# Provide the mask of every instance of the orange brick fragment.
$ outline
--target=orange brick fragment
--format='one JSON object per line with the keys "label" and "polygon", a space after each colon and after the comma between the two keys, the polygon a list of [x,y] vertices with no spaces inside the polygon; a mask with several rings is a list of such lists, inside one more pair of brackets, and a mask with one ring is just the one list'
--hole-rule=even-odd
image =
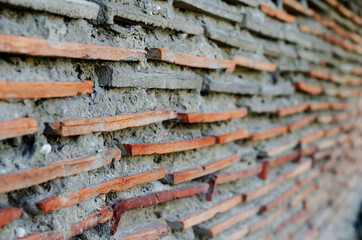
{"label": "orange brick fragment", "polygon": [[107,132],[119,130],[132,127],[136,127],[167,120],[176,118],[176,114],[173,110],[169,109],[162,109],[158,110],[138,113],[124,114],[110,117],[98,118],[86,118],[77,120],[59,121],[54,121],[48,125],[50,127],[46,130],[48,134],[64,136],[73,136],[78,135],[89,134],[93,132]]}
{"label": "orange brick fragment", "polygon": [[215,136],[216,140],[217,143],[222,144],[227,142],[234,141],[242,139],[249,137],[249,133],[248,129],[242,129],[240,130],[234,131],[226,134]]}
{"label": "orange brick fragment", "polygon": [[300,128],[310,124],[314,122],[316,118],[316,116],[314,115],[309,115],[311,116],[307,116],[299,120],[288,125],[288,130],[290,131],[294,131]]}
{"label": "orange brick fragment", "polygon": [[262,71],[272,72],[276,71],[277,67],[277,65],[272,63],[256,61],[255,60],[254,69]]}
{"label": "orange brick fragment", "polygon": [[305,111],[309,106],[310,105],[306,102],[303,102],[303,103],[288,107],[283,108],[279,108],[277,111],[277,114],[279,117],[286,116],[294,114]]}
{"label": "orange brick fragment", "polygon": [[124,144],[124,146],[128,155],[141,155],[160,154],[176,152],[183,151],[200,148],[209,146],[214,145],[216,141],[215,137],[202,137],[194,139],[187,140],[183,140],[170,142],[158,143],[144,143]]}
{"label": "orange brick fragment", "polygon": [[154,240],[162,238],[171,234],[171,229],[169,226],[161,224],[156,222],[153,223],[153,222],[146,225],[136,229],[135,231],[129,234],[121,236],[121,238],[119,239],[126,240]]}
{"label": "orange brick fragment", "polygon": [[249,231],[249,227],[247,226],[244,227],[238,230],[232,234],[226,237],[228,238],[225,239],[230,240],[238,240],[243,237],[247,235]]}
{"label": "orange brick fragment", "polygon": [[284,192],[280,195],[271,201],[261,207],[261,212],[269,211],[272,207],[273,208],[279,204],[283,201],[288,198],[299,190],[299,186],[296,185],[296,186],[291,187],[291,188]]}
{"label": "orange brick fragment", "polygon": [[250,59],[244,57],[238,56],[234,56],[232,60],[237,66],[248,68],[261,71],[273,72],[276,71],[277,67],[277,65],[272,63],[258,61],[254,61]]}
{"label": "orange brick fragment", "polygon": [[314,13],[312,17],[313,17],[313,19],[320,23],[324,26],[326,27],[333,28],[337,25],[336,24],[333,20],[329,20],[322,17],[319,14],[315,13]]}
{"label": "orange brick fragment", "polygon": [[269,161],[269,167],[275,167],[284,163],[292,161],[298,159],[300,156],[300,152],[297,150],[291,153],[278,157],[275,158]]}
{"label": "orange brick fragment", "polygon": [[302,24],[298,24],[299,31],[300,30],[308,34],[310,34],[318,36],[322,36],[323,34],[323,32],[312,28],[306,25]]}
{"label": "orange brick fragment", "polygon": [[300,144],[303,145],[305,145],[312,142],[317,140],[323,137],[324,137],[324,130],[318,130],[306,136],[301,138],[300,140]]}
{"label": "orange brick fragment", "polygon": [[254,61],[245,57],[239,56],[234,56],[232,60],[234,61],[237,66],[248,68],[254,69]]}
{"label": "orange brick fragment", "polygon": [[232,119],[245,117],[247,114],[247,109],[245,108],[239,108],[239,109],[221,112],[205,113],[177,113],[177,115],[180,119],[181,122],[186,123],[197,123],[212,122],[223,121]]}
{"label": "orange brick fragment", "polygon": [[315,111],[328,110],[330,109],[330,103],[328,102],[312,102],[314,103],[309,103],[309,108],[311,111]]}
{"label": "orange brick fragment", "polygon": [[278,19],[282,21],[290,23],[294,23],[296,20],[297,19],[293,16],[285,12],[281,11],[277,10],[279,9],[272,8],[268,6],[263,4],[259,4],[259,9],[263,12],[270,16]]}
{"label": "orange brick fragment", "polygon": [[255,141],[259,140],[263,140],[275,137],[283,134],[286,133],[288,129],[287,126],[280,126],[278,127],[266,130],[261,131],[251,134],[250,139]]}
{"label": "orange brick fragment", "polygon": [[142,61],[146,53],[144,50],[138,50],[121,48],[98,45],[87,44],[67,42],[61,42],[57,44],[52,44],[43,39],[30,37],[11,35],[0,35],[0,52],[20,54],[35,56],[62,57],[70,58],[111,60],[112,61],[118,61],[122,60],[129,61]]}
{"label": "orange brick fragment", "polygon": [[0,227],[1,227],[13,221],[18,218],[22,215],[23,210],[22,208],[8,207],[4,207],[0,208]]}
{"label": "orange brick fragment", "polygon": [[317,70],[310,70],[309,72],[310,76],[316,78],[324,80],[328,80],[332,77],[326,72],[325,72]]}
{"label": "orange brick fragment", "polygon": [[23,118],[7,121],[0,122],[0,140],[22,136],[30,134],[33,134],[38,132],[38,127],[37,120],[34,118],[30,117],[26,117],[24,118]]}
{"label": "orange brick fragment", "polygon": [[165,171],[164,167],[159,169],[154,170],[123,177],[118,178],[90,187],[81,189],[81,190],[67,194],[64,194],[53,197],[49,197],[37,202],[36,203],[37,207],[43,212],[45,213],[72,206],[80,203],[84,201],[88,197],[111,192],[116,192],[149,182],[165,177]]}
{"label": "orange brick fragment", "polygon": [[283,176],[288,180],[293,179],[305,172],[311,169],[312,167],[312,160],[309,159],[299,164],[299,166],[298,166],[292,170],[288,172]]}
{"label": "orange brick fragment", "polygon": [[252,233],[263,227],[268,224],[272,221],[280,216],[287,208],[287,206],[283,206],[271,214],[251,226],[249,232]]}
{"label": "orange brick fragment", "polygon": [[305,15],[310,17],[313,16],[314,12],[312,9],[305,7],[302,4],[295,0],[283,0],[283,6],[291,10]]}
{"label": "orange brick fragment", "polygon": [[303,82],[295,82],[294,85],[295,89],[300,91],[314,95],[318,95],[322,93],[323,91],[322,87],[318,86],[311,85]]}
{"label": "orange brick fragment", "polygon": [[147,59],[158,60],[175,64],[180,65],[199,68],[216,69],[228,69],[229,71],[233,71],[235,67],[235,63],[230,60],[220,60],[203,57],[196,56],[180,53],[172,52],[166,49],[162,48],[154,48],[147,52]]}
{"label": "orange brick fragment", "polygon": [[195,168],[188,169],[173,173],[169,174],[168,175],[168,182],[172,183],[173,184],[178,184],[182,182],[188,181],[199,177],[207,175],[214,172],[218,171],[231,165],[236,161],[240,159],[242,155],[238,154],[236,154],[227,158],[216,161],[211,162]]}
{"label": "orange brick fragment", "polygon": [[275,188],[284,181],[284,176],[280,176],[275,179],[267,184],[261,187],[249,192],[243,194],[243,199],[246,201],[250,201],[254,199],[258,198],[263,195],[269,192]]}
{"label": "orange brick fragment", "polygon": [[80,94],[86,94],[92,92],[92,81],[80,81],[58,82],[26,82],[4,81],[0,81],[0,99],[27,99],[48,98],[65,97],[74,96]]}
{"label": "orange brick fragment", "polygon": [[28,187],[43,183],[56,178],[69,176],[77,174],[101,167],[115,161],[119,161],[121,158],[121,153],[119,149],[109,149],[103,153],[83,158],[73,159],[69,159],[62,161],[51,163],[43,167],[33,168],[18,171],[10,173],[0,174],[0,193],[3,193]]}

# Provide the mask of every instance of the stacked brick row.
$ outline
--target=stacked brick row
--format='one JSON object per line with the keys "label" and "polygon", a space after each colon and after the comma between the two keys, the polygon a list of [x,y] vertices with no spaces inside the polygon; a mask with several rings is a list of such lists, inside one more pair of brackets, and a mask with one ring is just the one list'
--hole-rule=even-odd
{"label": "stacked brick row", "polygon": [[108,1],[62,0],[46,1],[0,0],[2,7],[0,15],[0,110],[0,239],[309,239],[318,239],[336,212],[343,208],[344,200],[360,185],[362,137],[362,48],[361,17],[338,1],[304,1],[238,0]]}

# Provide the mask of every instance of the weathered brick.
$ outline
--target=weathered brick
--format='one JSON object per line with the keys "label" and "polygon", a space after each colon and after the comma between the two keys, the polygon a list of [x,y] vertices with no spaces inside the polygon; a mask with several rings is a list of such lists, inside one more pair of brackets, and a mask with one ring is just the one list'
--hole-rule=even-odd
{"label": "weathered brick", "polygon": [[78,191],[66,194],[59,195],[54,197],[49,197],[42,200],[36,202],[37,207],[43,212],[45,213],[72,206],[78,204],[82,202],[87,198],[91,196],[95,196],[101,194],[105,194],[111,192],[116,192],[149,182],[165,177],[165,171],[164,167],[159,169],[153,170],[124,177],[116,178],[91,187],[84,188]]}
{"label": "weathered brick", "polygon": [[300,139],[300,143],[301,145],[305,145],[317,140],[323,137],[324,137],[324,131],[322,130],[318,130],[308,135],[303,137]]}
{"label": "weathered brick", "polygon": [[238,194],[220,202],[208,208],[187,216],[174,222],[170,222],[172,228],[175,229],[180,230],[184,230],[189,228],[200,223],[210,219],[214,217],[216,214],[225,212],[241,203],[242,201],[242,195]]}
{"label": "weathered brick", "polygon": [[290,131],[294,131],[307,125],[311,124],[315,121],[316,117],[315,115],[309,115],[311,116],[307,116],[299,120],[288,125],[288,130]]}
{"label": "weathered brick", "polygon": [[288,129],[287,126],[280,126],[275,128],[274,128],[257,132],[250,135],[250,139],[254,141],[263,140],[279,136],[286,133]]}
{"label": "weathered brick", "polygon": [[316,111],[329,110],[330,108],[330,103],[328,102],[312,102],[310,103],[309,104],[309,110],[312,111]]}
{"label": "weathered brick", "polygon": [[303,14],[310,17],[313,16],[314,12],[312,9],[305,7],[302,4],[295,0],[283,0],[283,6],[288,9],[294,11],[298,13]]}
{"label": "weathered brick", "polygon": [[21,118],[13,120],[6,121],[0,122],[0,140],[22,136],[30,134],[33,134],[38,132],[38,126],[37,121],[35,118],[29,117],[24,117],[26,118]]}
{"label": "weathered brick", "polygon": [[180,119],[181,122],[186,123],[197,123],[212,122],[223,121],[232,119],[245,117],[247,114],[247,109],[245,108],[239,108],[239,109],[227,111],[220,112],[200,113],[177,113],[177,115]]}
{"label": "weathered brick", "polygon": [[147,59],[158,60],[174,64],[186,66],[199,68],[214,69],[228,69],[228,71],[233,71],[235,67],[235,63],[230,60],[220,60],[203,57],[196,56],[180,53],[172,52],[166,49],[162,48],[154,48],[147,52]]}
{"label": "weathered brick", "polygon": [[288,180],[293,179],[305,172],[311,169],[312,167],[312,160],[309,159],[305,161],[299,164],[300,165],[294,168],[294,169],[288,172],[283,176]]}
{"label": "weathered brick", "polygon": [[230,240],[238,240],[243,237],[246,236],[249,232],[249,227],[247,226],[242,227],[244,228],[239,229],[235,232],[232,234],[226,237],[228,238],[225,239]]}
{"label": "weathered brick", "polygon": [[325,137],[330,137],[335,135],[339,133],[340,131],[341,133],[341,127],[339,126],[336,126],[332,127],[328,129],[325,130]]}
{"label": "weathered brick", "polygon": [[313,184],[313,185],[303,190],[302,192],[295,196],[294,197],[290,203],[291,206],[295,206],[296,204],[300,203],[308,196],[319,188],[319,185],[317,184]]}
{"label": "weathered brick", "polygon": [[143,50],[138,50],[121,48],[98,45],[87,44],[67,42],[61,42],[58,44],[51,44],[43,39],[30,37],[11,35],[0,35],[0,52],[9,53],[22,54],[34,56],[62,57],[84,59],[102,60],[121,61],[141,61],[145,56],[146,52]]}
{"label": "weathered brick", "polygon": [[299,190],[299,186],[296,185],[290,188],[274,199],[261,207],[261,212],[269,211],[272,207],[273,208],[279,204],[283,201],[288,198]]}
{"label": "weathered brick", "polygon": [[324,80],[330,80],[331,76],[326,72],[321,71],[317,70],[310,70],[309,73],[310,76],[316,78]]}
{"label": "weathered brick", "polygon": [[283,212],[287,210],[287,206],[283,206],[271,214],[264,218],[258,222],[250,226],[250,228],[249,232],[252,233],[260,229],[271,222],[272,221],[279,217]]}
{"label": "weathered brick", "polygon": [[254,64],[254,69],[262,71],[273,72],[275,72],[277,68],[277,65],[272,63],[257,61],[255,61]]}
{"label": "weathered brick", "polygon": [[141,143],[127,144],[123,144],[126,150],[128,155],[141,155],[160,154],[176,152],[190,150],[205,147],[216,144],[216,137],[202,137],[200,138],[192,139],[169,142],[159,143]]}
{"label": "weathered brick", "polygon": [[259,4],[259,9],[263,12],[272,17],[277,18],[277,19],[285,22],[292,23],[296,22],[296,18],[293,16],[287,13],[274,8],[268,6],[264,4]]}
{"label": "weathered brick", "polygon": [[269,167],[275,167],[282,164],[298,159],[300,156],[300,151],[298,150],[296,150],[288,154],[274,158],[274,159],[269,160]]}
{"label": "weathered brick", "polygon": [[166,174],[168,175],[166,179],[169,183],[176,184],[177,184],[197,178],[203,176],[207,175],[214,172],[218,171],[231,165],[236,161],[241,159],[241,155],[240,154],[236,154],[226,158],[208,163],[195,168],[188,169],[180,171],[174,173]]}
{"label": "weathered brick", "polygon": [[289,218],[285,221],[280,224],[275,230],[275,233],[278,234],[282,232],[290,225],[291,225],[297,221],[305,215],[306,211],[307,210],[303,209],[301,210]]}
{"label": "weathered brick", "polygon": [[298,28],[303,32],[309,34],[315,35],[318,36],[322,36],[323,34],[323,32],[315,29],[303,24],[298,24]]}
{"label": "weathered brick", "polygon": [[111,234],[113,235],[116,233],[118,224],[120,220],[122,213],[126,211],[141,208],[152,206],[161,203],[166,202],[171,200],[184,198],[199,194],[204,193],[209,189],[209,185],[205,183],[198,183],[181,188],[159,192],[153,193],[148,195],[142,196],[126,199],[121,199],[116,202],[112,207],[114,211],[114,215],[111,222],[110,227]]}
{"label": "weathered brick", "polygon": [[22,215],[23,209],[21,208],[9,207],[5,206],[0,208],[0,227],[1,227],[17,219]]}
{"label": "weathered brick", "polygon": [[252,191],[247,192],[242,194],[245,201],[251,201],[261,196],[266,194],[275,188],[279,185],[284,181],[284,176],[280,176],[263,186]]}
{"label": "weathered brick", "polygon": [[0,99],[29,99],[46,98],[67,97],[74,96],[80,94],[85,94],[92,93],[92,81],[82,81],[60,82],[24,82],[4,81],[0,81]]}
{"label": "weathered brick", "polygon": [[44,167],[32,168],[27,169],[9,173],[5,173],[0,175],[0,193],[8,192],[32,186],[49,181],[56,178],[69,176],[77,174],[102,167],[112,162],[121,160],[121,153],[119,149],[109,149],[103,153],[83,158],[73,159],[69,159],[48,164]]}
{"label": "weathered brick", "polygon": [[161,224],[157,222],[153,222],[149,223],[144,226],[138,228],[131,233],[124,235],[122,235],[120,239],[125,240],[143,240],[145,239],[150,240],[154,240],[162,238],[167,236],[171,234],[171,229],[169,226]]}
{"label": "weathered brick", "polygon": [[322,87],[308,84],[303,82],[294,82],[293,86],[294,84],[295,89],[306,93],[314,95],[318,95],[322,93],[323,91]]}
{"label": "weathered brick", "polygon": [[276,113],[279,117],[286,116],[294,114],[305,111],[309,106],[310,105],[306,102],[305,102],[292,106],[283,108],[279,108]]}
{"label": "weathered brick", "polygon": [[283,143],[273,148],[266,150],[262,150],[259,155],[259,156],[264,157],[273,157],[277,155],[281,154],[287,151],[288,150],[292,149],[299,143],[296,141],[290,141],[286,143]]}
{"label": "weathered brick", "polygon": [[235,131],[226,134],[215,136],[216,140],[217,143],[222,144],[227,142],[234,141],[247,138],[248,136],[249,138],[249,133],[248,129],[243,129]]}
{"label": "weathered brick", "polygon": [[332,28],[336,26],[336,24],[333,20],[329,20],[325,18],[324,18],[318,14],[316,13],[314,13],[312,17],[313,17],[313,19],[320,23],[324,26],[327,27]]}
{"label": "weathered brick", "polygon": [[302,148],[301,149],[300,151],[302,156],[308,156],[312,154],[318,150],[317,146],[311,146]]}
{"label": "weathered brick", "polygon": [[87,118],[75,120],[59,121],[54,121],[47,125],[50,127],[46,130],[48,134],[64,136],[71,136],[87,134],[94,132],[107,132],[119,130],[126,128],[141,126],[153,123],[167,120],[176,118],[176,114],[173,110],[169,109],[163,109],[159,110],[137,113],[126,114],[109,117],[99,118]]}
{"label": "weathered brick", "polygon": [[277,65],[272,63],[258,61],[254,61],[245,57],[239,56],[235,55],[232,60],[236,65],[237,66],[248,68],[261,71],[265,71],[272,72],[276,71],[277,67]]}

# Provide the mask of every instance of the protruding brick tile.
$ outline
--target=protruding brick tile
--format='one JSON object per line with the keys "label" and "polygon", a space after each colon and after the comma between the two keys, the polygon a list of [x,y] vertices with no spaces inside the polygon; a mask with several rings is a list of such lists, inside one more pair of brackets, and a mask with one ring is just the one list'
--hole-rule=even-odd
{"label": "protruding brick tile", "polygon": [[214,122],[223,121],[232,119],[245,117],[247,114],[247,109],[245,108],[239,108],[239,109],[221,112],[203,113],[177,113],[177,115],[180,119],[181,122],[186,123],[197,123]]}
{"label": "protruding brick tile", "polygon": [[299,158],[300,156],[300,151],[298,150],[296,150],[292,152],[291,153],[280,156],[273,159],[269,160],[269,167],[275,167],[279,165],[283,164],[287,162],[293,161]]}
{"label": "protruding brick tile", "polygon": [[273,72],[275,72],[277,68],[277,65],[272,63],[267,62],[255,61],[254,65],[254,69],[262,71]]}
{"label": "protruding brick tile", "polygon": [[264,218],[258,222],[249,227],[251,228],[250,229],[249,232],[252,233],[258,230],[268,224],[272,221],[280,216],[283,212],[287,210],[287,206],[283,206],[268,216]]}
{"label": "protruding brick tile", "polygon": [[324,137],[324,130],[318,130],[308,135],[303,137],[300,139],[300,143],[301,145],[305,145],[315,141],[323,137]]}
{"label": "protruding brick tile", "polygon": [[255,141],[268,139],[271,138],[276,137],[280,135],[285,134],[288,130],[287,126],[280,126],[278,127],[266,130],[264,130],[254,133],[250,135],[250,139]]}
{"label": "protruding brick tile", "polygon": [[154,60],[159,60],[170,63],[180,65],[199,68],[214,69],[227,69],[232,72],[235,67],[235,63],[230,60],[220,60],[203,57],[196,56],[180,53],[172,52],[166,49],[162,48],[154,48],[147,52],[147,58]]}
{"label": "protruding brick tile", "polygon": [[171,229],[169,226],[161,224],[157,222],[152,222],[144,226],[136,229],[136,230],[129,234],[121,236],[121,238],[119,239],[126,240],[154,240],[162,238],[167,236],[171,234]]}
{"label": "protruding brick tile", "polygon": [[94,132],[106,132],[120,130],[125,128],[136,127],[167,120],[176,118],[176,114],[173,110],[169,109],[162,109],[158,110],[138,113],[124,114],[110,117],[98,118],[85,118],[76,120],[60,121],[54,121],[50,123],[46,133],[50,134],[64,136],[71,136],[87,134]]}
{"label": "protruding brick tile", "polygon": [[299,190],[299,186],[297,185],[294,186],[290,188],[274,199],[261,207],[261,212],[269,211],[272,207],[273,208],[282,202],[286,199],[288,198]]}
{"label": "protruding brick tile", "polygon": [[216,214],[225,212],[241,203],[242,201],[242,196],[239,194],[234,196],[220,202],[214,205],[209,208],[195,213],[178,220],[175,222],[170,222],[172,228],[175,229],[180,230],[184,230],[210,219],[214,217]]}
{"label": "protruding brick tile", "polygon": [[234,56],[232,60],[236,65],[237,66],[248,68],[261,71],[273,72],[276,71],[277,67],[277,65],[272,63],[258,61],[254,61],[250,59],[240,56]]}
{"label": "protruding brick tile", "polygon": [[314,35],[318,36],[322,36],[323,34],[323,32],[315,29],[303,24],[298,24],[298,26],[299,30],[305,33]]}
{"label": "protruding brick tile", "polygon": [[309,103],[309,110],[312,111],[316,111],[329,110],[330,108],[330,103],[328,102],[312,102],[314,103]]}
{"label": "protruding brick tile", "polygon": [[217,143],[222,144],[227,142],[234,141],[247,138],[248,136],[249,138],[249,133],[248,129],[243,129],[235,131],[226,134],[215,136],[216,140]]}
{"label": "protruding brick tile", "polygon": [[0,227],[1,227],[13,221],[18,218],[22,215],[23,210],[22,208],[8,207],[1,207],[0,210]]}
{"label": "protruding brick tile", "polygon": [[123,144],[126,150],[128,155],[141,155],[160,154],[176,152],[190,150],[210,146],[216,144],[216,137],[202,137],[200,138],[192,139],[169,142],[157,143],[139,143],[127,144]]}
{"label": "protruding brick tile", "polygon": [[35,56],[61,57],[72,58],[100,60],[123,61],[142,61],[146,53],[144,50],[138,50],[121,48],[97,45],[67,42],[61,42],[57,44],[52,44],[43,39],[30,37],[11,35],[0,35],[0,52],[20,54]]}
{"label": "protruding brick tile", "polygon": [[245,169],[233,172],[222,173],[214,174],[211,178],[209,184],[210,184],[210,188],[206,195],[206,199],[210,202],[213,198],[214,194],[216,190],[217,185],[231,182],[235,181],[239,179],[245,178],[262,173],[263,171],[263,164],[259,164],[249,169]]}
{"label": "protruding brick tile", "polygon": [[250,201],[254,199],[258,198],[263,195],[269,192],[275,188],[284,181],[284,176],[280,176],[263,186],[252,191],[245,193],[243,193],[243,199],[246,201]]}
{"label": "protruding brick tile", "polygon": [[299,203],[300,203],[308,196],[319,188],[319,185],[317,184],[313,184],[313,185],[303,190],[302,192],[295,196],[294,197],[290,203],[290,206],[294,206]]}
{"label": "protruding brick tile", "polygon": [[284,175],[285,179],[290,180],[295,178],[305,172],[311,169],[312,167],[312,160],[309,159],[301,163],[295,168],[292,170],[288,172]]}
{"label": "protruding brick tile", "polygon": [[259,4],[259,9],[266,14],[272,17],[277,18],[277,19],[285,22],[292,23],[296,22],[296,17],[287,13],[274,8],[268,6],[263,4]]}
{"label": "protruding brick tile", "polygon": [[30,134],[33,134],[38,132],[38,127],[37,120],[34,118],[30,117],[26,117],[24,118],[23,118],[7,121],[0,122],[0,140],[2,140],[15,137],[22,136]]}
{"label": "protruding brick tile", "polygon": [[66,97],[90,93],[92,92],[92,81],[80,81],[58,82],[26,82],[4,81],[0,81],[0,99],[28,99],[47,98]]}
{"label": "protruding brick tile", "polygon": [[310,17],[313,16],[314,12],[312,9],[305,7],[302,4],[295,0],[283,0],[283,6],[286,8],[301,14],[303,14]]}
{"label": "protruding brick tile", "polygon": [[213,237],[221,233],[230,228],[234,225],[250,217],[255,215],[259,212],[260,208],[261,207],[257,206],[243,211],[232,216],[222,221],[215,224],[208,228],[198,228],[197,231],[199,235],[202,235],[206,237]]}
{"label": "protruding brick tile", "polygon": [[83,158],[73,159],[69,159],[52,163],[49,164],[43,167],[26,169],[15,172],[10,173],[0,174],[0,193],[8,192],[36,185],[60,177],[64,177],[73,175],[99,168],[108,164],[115,161],[119,161],[121,158],[121,153],[119,149],[109,149],[102,153],[95,155]]}
{"label": "protruding brick tile", "polygon": [[331,76],[326,72],[321,71],[317,70],[310,70],[309,73],[310,76],[316,78],[324,80],[330,80]]}
{"label": "protruding brick tile", "polygon": [[90,213],[87,218],[81,221],[75,223],[71,225],[69,229],[65,229],[60,232],[50,232],[34,233],[17,240],[39,240],[37,239],[46,240],[59,240],[68,239],[80,234],[98,225],[107,221],[112,218],[113,214],[113,209],[109,206],[104,206],[101,210]]}
{"label": "protruding brick tile", "polygon": [[294,131],[310,124],[314,122],[316,118],[316,116],[314,115],[309,115],[311,116],[307,116],[299,120],[288,125],[288,130],[290,131]]}
{"label": "protruding brick tile", "polygon": [[303,103],[288,107],[283,108],[279,108],[276,113],[280,117],[286,116],[294,114],[305,111],[307,108],[308,110],[309,104],[307,102],[303,102]]}
{"label": "protruding brick tile", "polygon": [[37,202],[36,203],[37,207],[43,212],[45,213],[67,207],[69,207],[82,202],[88,197],[101,194],[105,194],[111,192],[117,192],[134,186],[139,185],[159,179],[165,177],[165,169],[163,168],[145,172],[124,177],[117,178],[91,187],[81,189],[81,190],[67,194],[64,194],[53,197],[49,197]]}
{"label": "protruding brick tile", "polygon": [[297,221],[301,218],[306,214],[306,210],[303,209],[298,212],[285,221],[280,224],[275,230],[275,233],[278,234],[282,232],[290,225],[291,225]]}
{"label": "protruding brick tile", "polygon": [[303,82],[294,82],[294,84],[293,84],[295,89],[312,95],[318,95],[322,93],[323,91],[322,87],[318,86],[311,85]]}
{"label": "protruding brick tile", "polygon": [[243,227],[243,228],[238,230],[232,234],[228,236],[227,236],[226,240],[238,240],[247,235],[249,231],[249,227],[247,226]]}
{"label": "protruding brick tile", "polygon": [[242,158],[240,154],[236,154],[226,158],[208,163],[195,168],[188,169],[173,173],[168,174],[166,178],[167,182],[174,184],[178,184],[187,181],[203,176],[207,175],[214,172],[218,171],[231,165],[236,161]]}
{"label": "protruding brick tile", "polygon": [[111,222],[110,227],[111,233],[113,236],[116,232],[122,213],[126,211],[141,208],[152,206],[161,203],[166,202],[171,200],[184,198],[199,194],[204,193],[208,190],[210,184],[202,183],[198,183],[181,188],[164,191],[153,193],[143,196],[126,199],[121,199],[116,202],[112,207],[114,211],[114,215]]}

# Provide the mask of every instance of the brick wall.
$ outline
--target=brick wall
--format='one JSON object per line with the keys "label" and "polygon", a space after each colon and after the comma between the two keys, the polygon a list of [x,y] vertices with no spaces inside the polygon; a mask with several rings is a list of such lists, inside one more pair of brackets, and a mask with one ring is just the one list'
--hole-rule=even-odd
{"label": "brick wall", "polygon": [[[362,198],[360,181],[362,146],[362,55],[361,4],[357,1],[315,0],[302,1],[290,0],[275,1],[267,0],[92,0],[0,0],[0,239],[242,239],[322,239],[332,217],[354,214],[344,210]],[[345,202],[352,191],[356,200]]]}

